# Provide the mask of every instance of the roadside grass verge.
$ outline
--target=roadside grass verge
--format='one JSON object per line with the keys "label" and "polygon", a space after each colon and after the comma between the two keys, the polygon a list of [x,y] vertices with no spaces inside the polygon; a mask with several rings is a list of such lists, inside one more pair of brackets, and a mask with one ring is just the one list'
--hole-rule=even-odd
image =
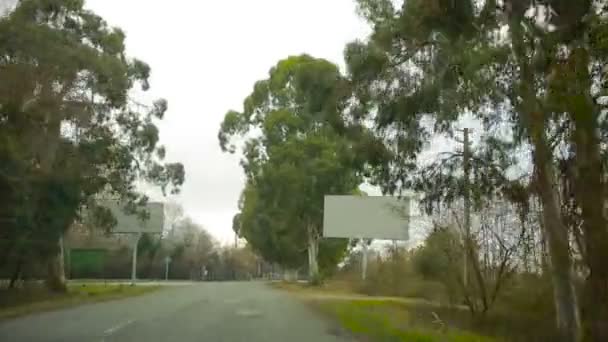
{"label": "roadside grass verge", "polygon": [[554,341],[553,321],[545,316],[536,314],[528,310],[515,310],[511,307],[499,307],[482,317],[473,317],[464,305],[447,305],[421,298],[370,296],[347,290],[342,292],[343,285],[336,286],[329,284],[325,287],[317,287],[296,283],[272,283],[273,287],[286,291],[311,305],[349,333],[362,337],[364,341],[422,341],[426,342],[463,341],[481,342],[502,341]]}
{"label": "roadside grass verge", "polygon": [[269,285],[275,288],[297,293],[328,293],[351,294],[357,294],[349,286],[345,285],[341,282],[326,282],[319,286],[314,286],[307,283],[301,283],[282,281],[277,281],[275,282],[270,282]]}
{"label": "roadside grass verge", "polygon": [[[359,293],[344,285],[340,282],[336,283],[332,282],[328,282],[321,286],[314,286],[302,283],[278,282],[270,283],[271,287],[289,292],[293,295],[306,300],[330,300],[334,299],[341,300],[363,300],[372,299],[377,301],[380,300],[387,302],[406,304],[420,304],[432,307],[439,307],[441,304],[421,298],[372,295]],[[463,310],[467,310],[464,306],[454,307]]]}
{"label": "roadside grass verge", "polygon": [[107,301],[140,295],[158,290],[161,286],[141,286],[126,284],[94,284],[68,284],[68,293],[53,293],[48,291],[44,286],[36,284],[14,289],[0,289],[0,320],[4,320],[38,312],[42,312],[71,307],[83,304]]}
{"label": "roadside grass verge", "polygon": [[498,339],[459,329],[445,326],[438,321],[420,320],[415,311],[406,304],[381,300],[367,299],[359,300],[334,300],[314,301],[313,305],[336,321],[345,329],[356,336],[363,337],[373,341],[442,342],[446,341],[461,342],[489,342],[500,341]]}

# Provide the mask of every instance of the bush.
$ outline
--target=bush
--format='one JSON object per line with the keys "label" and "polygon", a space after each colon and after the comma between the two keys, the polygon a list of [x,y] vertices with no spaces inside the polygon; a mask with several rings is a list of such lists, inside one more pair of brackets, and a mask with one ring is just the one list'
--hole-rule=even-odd
{"label": "bush", "polygon": [[319,286],[323,284],[323,276],[319,273],[317,273],[317,274],[309,279],[309,285],[315,286]]}
{"label": "bush", "polygon": [[405,251],[405,249],[393,247],[390,251],[388,255],[375,257],[369,259],[368,264],[367,277],[366,281],[362,281],[360,277],[360,259],[351,260],[351,264],[335,277],[334,277],[350,283],[355,291],[363,294],[375,296],[392,296],[401,297],[418,298],[445,303],[449,302],[446,287],[441,283],[437,281],[425,279],[419,274],[415,270],[412,263],[412,253]]}

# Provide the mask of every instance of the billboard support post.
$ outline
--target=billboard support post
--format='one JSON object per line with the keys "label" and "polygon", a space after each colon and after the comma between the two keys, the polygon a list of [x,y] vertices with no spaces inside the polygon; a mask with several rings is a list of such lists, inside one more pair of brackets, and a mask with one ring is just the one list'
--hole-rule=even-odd
{"label": "billboard support post", "polygon": [[362,251],[362,255],[361,276],[363,281],[367,280],[366,279],[367,274],[368,256],[368,247],[366,239],[360,239],[363,243]]}
{"label": "billboard support post", "polygon": [[142,233],[137,233],[135,237],[134,246],[133,244],[132,253],[132,260],[131,281],[134,285],[137,279],[137,261],[138,247],[138,243],[141,237]]}
{"label": "billboard support post", "polygon": [[172,260],[170,256],[167,256],[165,259],[165,281],[168,281],[169,271],[169,266]]}

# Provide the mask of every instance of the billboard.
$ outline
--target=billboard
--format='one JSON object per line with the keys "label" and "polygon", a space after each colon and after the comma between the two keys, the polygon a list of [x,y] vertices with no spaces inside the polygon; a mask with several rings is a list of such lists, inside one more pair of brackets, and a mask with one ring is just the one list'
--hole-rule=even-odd
{"label": "billboard", "polygon": [[339,238],[360,238],[394,240],[409,240],[410,209],[410,198],[401,198],[390,196],[356,196],[326,195],[324,202],[323,236]]}
{"label": "billboard", "polygon": [[124,206],[119,203],[121,202],[114,200],[104,200],[98,202],[99,205],[109,209],[116,220],[117,224],[111,231],[115,233],[160,233],[163,231],[164,223],[164,205],[160,202],[148,202],[146,205],[146,209],[149,215],[148,220],[141,220],[137,214],[128,214],[123,210]]}

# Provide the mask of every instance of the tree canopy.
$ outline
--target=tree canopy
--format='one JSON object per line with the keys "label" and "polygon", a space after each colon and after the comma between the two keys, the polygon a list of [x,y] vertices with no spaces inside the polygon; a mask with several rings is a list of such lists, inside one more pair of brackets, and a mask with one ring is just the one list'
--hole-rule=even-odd
{"label": "tree canopy", "polygon": [[[0,19],[0,178],[3,240],[10,241],[11,254],[22,255],[25,241],[33,239],[45,242],[37,246],[44,257],[58,254],[57,238],[76,220],[83,205],[95,206],[94,197],[101,194],[122,198],[132,205],[148,200],[136,186],[136,182],[142,180],[158,185],[164,190],[177,192],[184,179],[184,168],[180,163],[164,163],[165,149],[158,144],[159,134],[156,121],[162,119],[167,108],[167,101],[160,99],[150,106],[137,104],[128,94],[136,86],[148,90],[149,65],[125,55],[125,33],[119,29],[109,27],[102,18],[83,8],[83,1],[21,0],[10,14]],[[57,286],[62,288],[61,281],[56,279]],[[50,274],[62,273],[57,269]]]}
{"label": "tree canopy", "polygon": [[[457,134],[456,127],[467,117],[481,122],[484,135],[492,135],[491,139],[482,139],[479,148],[486,151],[471,190],[486,197],[498,194],[525,205],[534,197],[542,204],[544,234],[549,245],[559,327],[565,339],[575,340],[579,338],[577,302],[572,280],[568,235],[573,232],[584,240],[578,249],[588,266],[589,273],[584,305],[586,318],[585,337],[594,340],[605,339],[608,313],[590,300],[590,293],[606,293],[608,274],[598,262],[606,259],[608,235],[604,210],[605,196],[605,120],[603,99],[605,52],[605,2],[577,1],[404,1],[402,8],[395,8],[391,0],[359,0],[359,11],[373,27],[373,32],[367,41],[358,41],[348,45],[345,54],[361,113],[375,123],[376,131],[397,147],[398,158],[384,175],[384,187],[389,190],[423,184],[432,200],[448,203],[464,195],[459,168],[445,168],[444,182],[420,182],[420,175],[427,175],[437,167],[421,172],[415,160],[433,135],[442,134],[451,137]],[[519,161],[530,160],[532,165],[522,177],[514,177],[511,161],[500,156],[520,155]],[[574,225],[563,210],[562,204],[580,210],[583,219]],[[561,197],[554,182],[559,176],[569,190],[565,199]]]}
{"label": "tree canopy", "polygon": [[[267,259],[294,267],[302,264],[308,249],[310,274],[315,276],[319,242],[321,235],[324,194],[346,194],[355,191],[361,182],[367,159],[371,159],[372,153],[363,156],[362,143],[374,142],[374,138],[362,125],[354,124],[345,119],[350,94],[349,83],[341,74],[337,66],[323,59],[317,59],[307,55],[300,55],[281,60],[270,70],[269,78],[256,83],[252,94],[245,99],[243,112],[230,111],[226,115],[219,134],[220,145],[225,150],[234,152],[236,147],[231,138],[235,136],[245,137],[242,164],[247,180],[241,199],[240,230],[245,238]],[[321,243],[320,248],[345,250],[348,241],[337,243]],[[336,255],[332,252],[320,252],[321,255]]]}

